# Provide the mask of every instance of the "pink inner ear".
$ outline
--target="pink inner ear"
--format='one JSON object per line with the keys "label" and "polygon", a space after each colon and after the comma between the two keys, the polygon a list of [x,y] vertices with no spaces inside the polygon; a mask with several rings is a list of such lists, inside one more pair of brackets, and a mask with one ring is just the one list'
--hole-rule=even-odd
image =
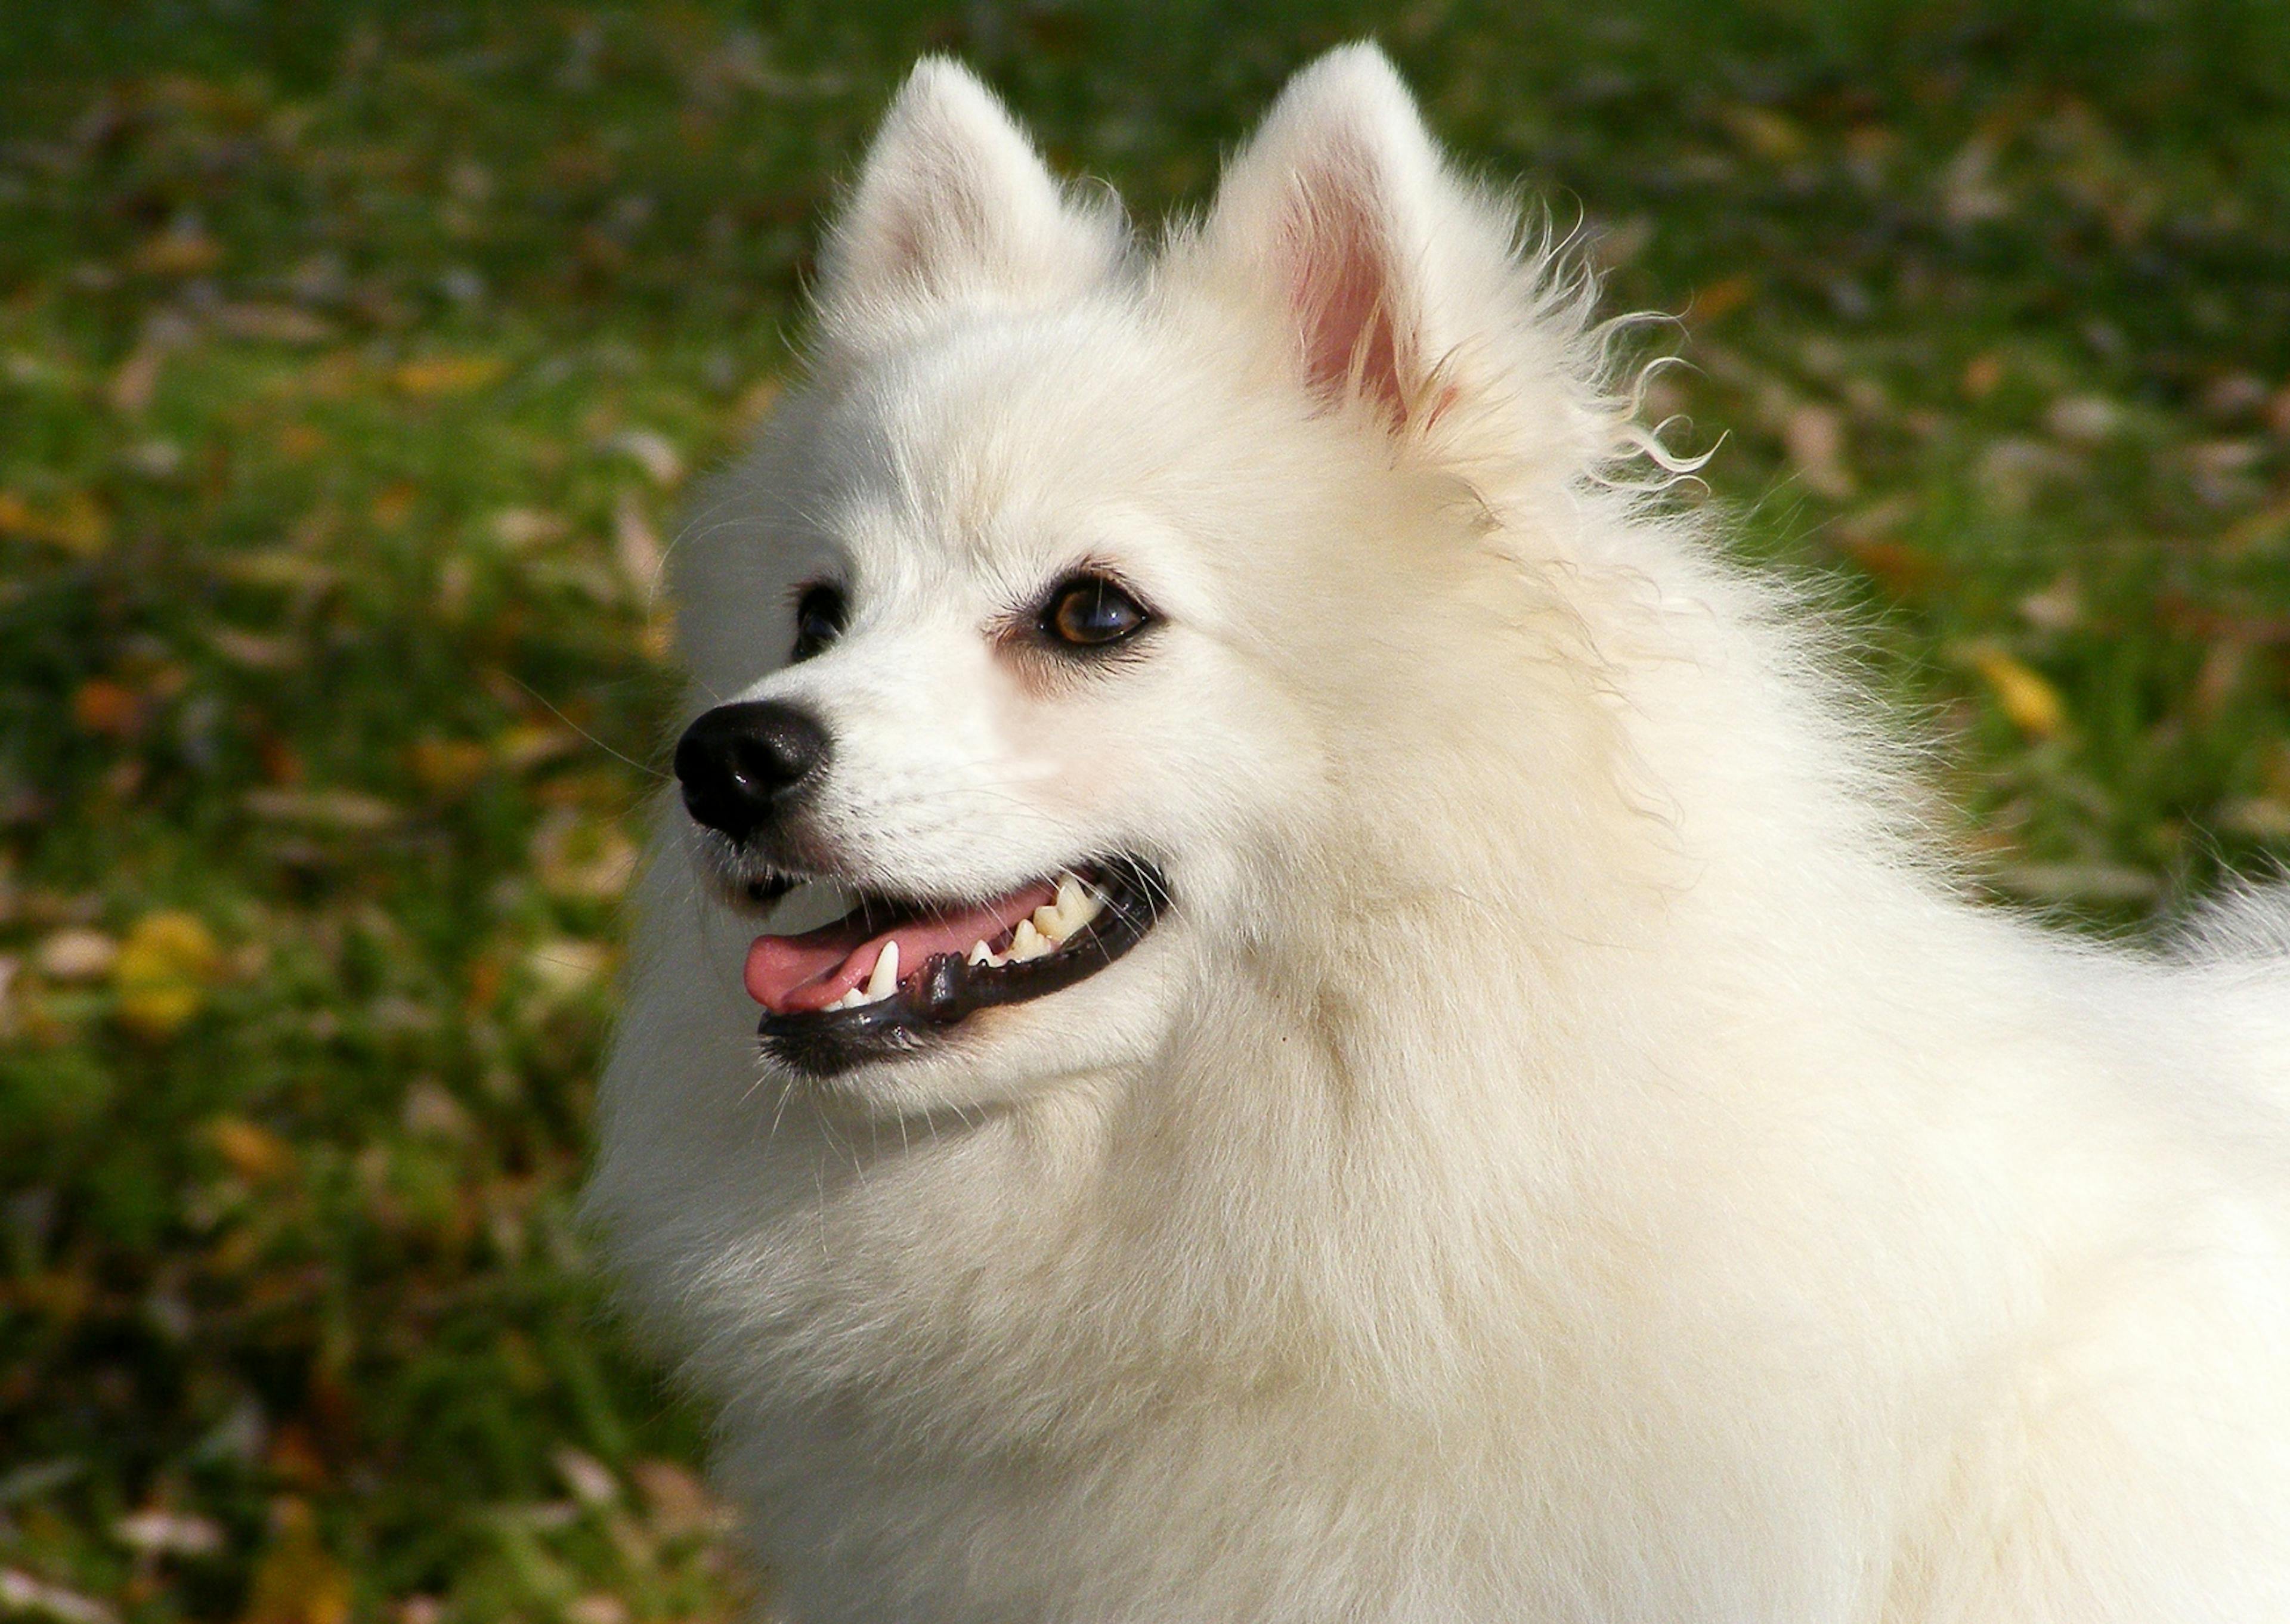
{"label": "pink inner ear", "polygon": [[1407,419],[1407,403],[1393,307],[1396,292],[1378,223],[1358,184],[1335,180],[1320,187],[1303,188],[1292,220],[1289,255],[1292,270],[1291,298],[1301,329],[1307,380],[1316,390],[1333,399],[1342,399],[1356,389],[1381,408],[1396,428]]}

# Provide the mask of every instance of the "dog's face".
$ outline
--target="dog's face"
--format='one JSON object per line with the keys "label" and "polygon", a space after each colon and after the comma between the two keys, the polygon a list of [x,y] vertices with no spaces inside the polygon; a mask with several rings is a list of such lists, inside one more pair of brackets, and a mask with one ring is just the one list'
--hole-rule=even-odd
{"label": "dog's face", "polygon": [[1253,550],[1204,526],[1199,480],[1226,463],[1189,387],[1148,344],[1130,348],[1088,316],[974,328],[866,363],[803,428],[802,570],[752,636],[790,661],[694,723],[677,761],[701,853],[726,888],[767,903],[797,876],[829,878],[853,916],[805,937],[761,937],[748,966],[769,1048],[800,1069],[829,1074],[884,1061],[902,1090],[950,1070],[1011,1087],[1115,1061],[1152,1043],[1180,970],[1173,940],[1222,880],[1193,856],[1230,852],[1276,825],[1314,767],[1315,730],[1250,652],[1251,633],[1229,604],[1282,611],[1246,565]]}
{"label": "dog's face", "polygon": [[[717,704],[693,721],[676,756],[694,853],[711,889],[759,922],[743,971],[768,1054],[870,1105],[904,1110],[1001,1099],[1149,1054],[1207,975],[1244,973],[1249,942],[1277,934],[1285,912],[1330,894],[1330,868],[1394,833],[1354,828],[1348,785],[1418,770],[1467,673],[1444,650],[1461,614],[1511,612],[1470,535],[1467,488],[1401,450],[1470,405],[1454,348],[1434,342],[1453,290],[1401,273],[1461,201],[1381,60],[1361,54],[1306,76],[1236,168],[1207,226],[1149,265],[1131,259],[1118,220],[1070,204],[986,92],[955,68],[925,63],[894,107],[828,258],[818,380],[784,409],[745,492],[765,530],[761,548],[721,547],[685,580],[687,642]],[[1499,240],[1467,245],[1507,268]]]}

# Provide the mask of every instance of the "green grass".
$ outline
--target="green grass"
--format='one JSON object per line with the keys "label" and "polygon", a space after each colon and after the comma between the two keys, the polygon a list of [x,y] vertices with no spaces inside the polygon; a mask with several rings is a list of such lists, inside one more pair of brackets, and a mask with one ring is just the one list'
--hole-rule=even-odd
{"label": "green grass", "polygon": [[901,70],[923,48],[960,50],[1006,91],[1060,161],[1113,178],[1145,219],[1203,200],[1220,154],[1311,52],[1373,28],[1464,155],[1603,231],[1613,306],[1684,313],[1656,408],[1686,414],[1748,552],[1825,572],[1864,620],[1870,676],[1949,739],[1948,785],[1998,890],[2120,931],[2290,850],[2290,12],[2270,0],[2081,4],[1269,5],[857,7],[284,6],[181,3],[10,8],[0,28],[0,1609],[72,1620],[631,1620],[725,1614],[746,1588],[691,1476],[701,1432],[605,1317],[572,1222],[634,825],[673,686],[650,573],[697,476],[731,454],[782,367],[818,218]]}

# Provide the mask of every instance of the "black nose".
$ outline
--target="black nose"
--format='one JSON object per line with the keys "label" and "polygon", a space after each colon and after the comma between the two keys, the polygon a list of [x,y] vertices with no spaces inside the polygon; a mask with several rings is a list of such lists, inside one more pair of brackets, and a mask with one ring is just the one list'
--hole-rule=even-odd
{"label": "black nose", "polygon": [[685,805],[694,820],[741,842],[779,813],[792,792],[822,767],[829,754],[829,736],[813,717],[786,704],[747,701],[717,707],[702,714],[684,733],[676,750],[674,766]]}

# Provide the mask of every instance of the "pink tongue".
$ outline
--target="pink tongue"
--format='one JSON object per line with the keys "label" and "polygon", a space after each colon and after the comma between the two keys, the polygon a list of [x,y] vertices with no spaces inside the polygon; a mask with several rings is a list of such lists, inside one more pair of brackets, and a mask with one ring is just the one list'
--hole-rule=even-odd
{"label": "pink tongue", "polygon": [[1054,900],[1055,884],[1042,881],[1005,897],[970,908],[932,915],[873,935],[855,920],[838,922],[797,936],[759,936],[749,948],[744,969],[745,986],[751,997],[774,1014],[820,1010],[863,983],[870,975],[885,942],[895,939],[899,947],[899,979],[903,982],[920,973],[933,957],[948,953],[965,955],[981,939],[993,946],[1037,908]]}

